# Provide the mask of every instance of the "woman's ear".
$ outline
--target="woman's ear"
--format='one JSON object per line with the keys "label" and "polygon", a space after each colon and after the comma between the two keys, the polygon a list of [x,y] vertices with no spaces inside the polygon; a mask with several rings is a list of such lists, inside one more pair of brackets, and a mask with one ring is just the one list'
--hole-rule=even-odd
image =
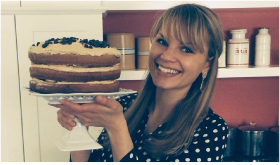
{"label": "woman's ear", "polygon": [[202,72],[208,72],[209,70],[209,65],[210,65],[209,61],[206,61],[204,69],[203,68]]}

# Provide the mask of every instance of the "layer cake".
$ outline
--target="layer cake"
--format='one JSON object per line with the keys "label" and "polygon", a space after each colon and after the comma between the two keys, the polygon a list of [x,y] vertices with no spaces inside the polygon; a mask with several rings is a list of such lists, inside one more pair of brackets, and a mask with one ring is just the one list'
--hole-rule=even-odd
{"label": "layer cake", "polygon": [[120,75],[120,52],[115,48],[114,48],[102,41],[95,40],[81,39],[73,37],[62,37],[64,38],[49,39],[44,42],[40,42],[31,46],[28,53],[31,61],[30,74],[32,78],[30,81],[30,89],[40,93],[83,93],[106,92],[115,92],[119,90],[119,84],[118,79]]}

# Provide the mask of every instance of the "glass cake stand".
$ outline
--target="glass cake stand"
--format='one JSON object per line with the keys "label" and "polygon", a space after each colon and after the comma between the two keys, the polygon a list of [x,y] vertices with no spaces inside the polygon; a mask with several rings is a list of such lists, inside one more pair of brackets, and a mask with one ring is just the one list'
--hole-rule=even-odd
{"label": "glass cake stand", "polygon": [[[87,128],[76,118],[75,117],[75,122],[77,123],[75,127],[73,127],[72,131],[68,131],[60,140],[55,143],[60,150],[63,151],[77,151],[82,150],[97,149],[102,148],[102,146],[96,142],[96,141],[88,132]],[[135,93],[137,92],[132,90],[121,88],[118,92],[106,93],[63,93],[43,94],[32,91],[27,88],[29,90],[29,94],[33,96],[39,97],[43,97],[44,99],[48,101],[49,104],[61,104],[59,100],[62,99],[66,99],[72,102],[77,103],[91,103],[95,102],[95,96],[100,95],[105,96],[112,99],[116,99],[122,96]]]}

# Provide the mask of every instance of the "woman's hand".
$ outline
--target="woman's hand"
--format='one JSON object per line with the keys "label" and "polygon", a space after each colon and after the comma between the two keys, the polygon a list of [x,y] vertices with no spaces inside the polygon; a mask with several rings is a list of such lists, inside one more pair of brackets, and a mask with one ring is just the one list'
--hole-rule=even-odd
{"label": "woman's hand", "polygon": [[[57,117],[58,121],[62,127],[63,127],[70,131],[72,130],[72,128],[76,126],[76,122],[74,120],[75,116],[71,114],[66,111],[64,111],[60,109],[60,110],[57,111]],[[58,107],[58,105],[54,105],[52,106]]]}
{"label": "woman's hand", "polygon": [[90,126],[105,127],[107,131],[113,130],[116,131],[120,125],[118,124],[122,123],[123,124],[125,120],[123,113],[123,107],[115,100],[102,96],[96,96],[95,99],[95,103],[84,104],[80,105],[72,102],[65,99],[63,99],[59,102],[63,103],[60,105],[56,105],[54,106],[62,109],[58,111],[58,120],[61,125],[67,129],[71,127],[68,126],[72,126],[73,118],[75,116],[86,126]]}

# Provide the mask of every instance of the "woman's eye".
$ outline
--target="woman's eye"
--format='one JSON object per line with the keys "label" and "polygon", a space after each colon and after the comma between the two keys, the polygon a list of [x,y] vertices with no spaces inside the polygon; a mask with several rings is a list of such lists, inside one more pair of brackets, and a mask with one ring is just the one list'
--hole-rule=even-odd
{"label": "woman's eye", "polygon": [[164,39],[160,38],[156,40],[158,41],[157,42],[162,45],[164,46],[168,46],[168,44]]}
{"label": "woman's eye", "polygon": [[193,53],[193,51],[189,48],[187,47],[183,47],[181,50],[182,52],[187,53]]}

